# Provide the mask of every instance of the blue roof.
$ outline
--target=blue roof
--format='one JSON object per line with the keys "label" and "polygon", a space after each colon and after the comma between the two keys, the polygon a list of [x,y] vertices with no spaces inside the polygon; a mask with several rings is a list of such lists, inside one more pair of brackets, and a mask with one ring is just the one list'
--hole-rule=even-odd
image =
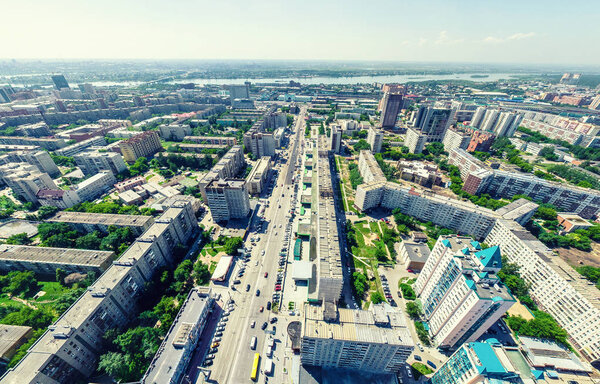
{"label": "blue roof", "polygon": [[483,250],[479,251],[475,254],[481,261],[484,267],[488,267],[501,268],[502,266],[501,258],[501,254],[499,246],[494,246]]}
{"label": "blue roof", "polygon": [[442,242],[446,247],[451,248],[451,244],[449,240],[447,239],[443,239]]}
{"label": "blue roof", "polygon": [[479,242],[474,240],[473,239],[470,243],[475,249],[480,250],[481,250],[481,246]]}
{"label": "blue roof", "polygon": [[470,252],[468,248],[466,247],[461,250],[461,251],[464,255],[468,255]]}
{"label": "blue roof", "polygon": [[473,349],[478,359],[481,363],[481,367],[478,367],[478,370],[483,373],[484,372],[491,374],[503,374],[507,372],[498,358],[491,345],[485,342],[473,342],[468,345]]}
{"label": "blue roof", "polygon": [[531,370],[531,371],[533,375],[536,380],[539,380],[544,378],[544,372],[540,370]]}
{"label": "blue roof", "polygon": [[471,279],[467,279],[466,282],[467,286],[472,290],[476,290],[476,283]]}

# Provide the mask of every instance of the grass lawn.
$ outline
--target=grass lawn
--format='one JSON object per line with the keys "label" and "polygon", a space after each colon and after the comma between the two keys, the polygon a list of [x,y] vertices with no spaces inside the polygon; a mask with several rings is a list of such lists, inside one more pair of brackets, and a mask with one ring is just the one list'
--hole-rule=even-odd
{"label": "grass lawn", "polygon": [[415,380],[418,380],[421,376],[426,375],[433,373],[433,370],[428,367],[428,366],[424,364],[419,362],[416,362],[411,365],[411,369]]}
{"label": "grass lawn", "polygon": [[379,225],[377,222],[370,222],[369,224],[371,232],[373,233],[377,233],[377,235],[378,235],[380,239],[382,236]]}
{"label": "grass lawn", "polygon": [[64,287],[57,282],[53,281],[40,281],[40,290],[41,290],[47,293],[35,301],[51,301],[55,300],[64,293],[68,291],[68,289]]}
{"label": "grass lawn", "polygon": [[209,270],[211,274],[214,273],[215,268],[216,270],[217,262],[212,261],[209,267]]}
{"label": "grass lawn", "polygon": [[1,294],[0,297],[0,306],[12,306],[21,307],[25,306],[25,305],[21,303],[14,300],[12,300],[9,298],[8,298],[6,294]]}

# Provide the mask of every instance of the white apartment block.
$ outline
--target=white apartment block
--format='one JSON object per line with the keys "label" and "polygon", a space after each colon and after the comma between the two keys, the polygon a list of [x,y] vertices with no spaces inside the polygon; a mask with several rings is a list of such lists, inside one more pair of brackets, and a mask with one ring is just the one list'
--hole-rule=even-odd
{"label": "white apartment block", "polygon": [[377,153],[381,152],[382,145],[383,143],[383,139],[384,135],[382,130],[374,128],[369,128],[368,132],[367,141],[371,148],[371,152],[373,153]]}
{"label": "white apartment block", "polygon": [[424,316],[429,326],[429,333],[436,344],[443,348],[451,348],[478,339],[492,325],[514,304],[515,300],[496,275],[502,266],[500,248],[496,246],[482,250],[481,245],[469,237],[443,236],[438,239],[414,285],[415,290],[422,303]]}
{"label": "white apartment block", "polygon": [[470,126],[484,131],[493,133],[498,137],[502,137],[504,136],[509,137],[513,135],[521,122],[523,118],[523,115],[518,113],[498,110],[499,109],[491,109],[484,107],[478,107],[471,121]]}
{"label": "white apartment block", "polygon": [[405,136],[405,140],[404,145],[408,148],[410,153],[418,154],[422,152],[424,148],[427,141],[427,137],[428,136],[413,128],[408,128]]}
{"label": "white apartment block", "polygon": [[390,209],[400,208],[402,213],[413,216],[422,221],[430,221],[438,225],[456,230],[460,233],[469,234],[479,239],[485,237],[494,223],[495,217],[492,211],[475,205],[471,203],[444,197],[391,182],[374,182],[359,185],[356,192],[355,205],[359,210],[364,211],[378,207],[382,207]]}
{"label": "white apartment block", "polygon": [[231,219],[244,218],[249,214],[250,208],[248,190],[246,186],[245,180],[233,179],[218,179],[210,182],[205,188],[205,192],[207,197],[206,201],[211,213],[214,222],[227,221]]}
{"label": "white apartment block", "polygon": [[41,173],[35,165],[24,163],[11,163],[0,166],[0,178],[7,186],[11,188],[16,195],[20,196],[30,202],[38,203],[37,194],[40,190],[49,189],[57,189],[56,185],[50,176],[46,173]]}
{"label": "white apartment block", "polygon": [[531,285],[530,292],[533,299],[537,302],[541,309],[551,314],[561,326],[566,330],[575,349],[592,362],[600,363],[600,293],[594,285],[579,274],[559,257],[554,255],[547,247],[517,223],[507,220],[498,220],[484,241],[489,245],[499,245],[510,262],[519,265],[521,277]]}
{"label": "white apartment block", "polygon": [[112,172],[102,171],[76,185],[76,192],[81,202],[90,201],[101,195],[111,189],[116,182],[116,179]]}
{"label": "white apartment block", "polygon": [[271,168],[271,158],[267,156],[260,158],[251,171],[246,180],[246,184],[248,189],[248,193],[252,195],[258,195],[262,192],[267,180],[268,175]]}
{"label": "white apartment block", "polygon": [[371,305],[372,310],[356,310],[343,308],[335,309],[306,305],[304,309],[304,323],[302,329],[301,360],[303,365],[350,369],[355,370],[375,372],[399,372],[414,349],[414,342],[407,327],[405,317],[391,307],[383,305]]}
{"label": "white apartment block", "polygon": [[127,166],[124,161],[122,156],[118,153],[114,152],[108,152],[91,151],[78,154],[74,156],[74,160],[84,174],[88,175],[92,175],[102,171],[109,171],[116,175],[126,170]]}
{"label": "white apartment block", "polygon": [[61,175],[61,173],[47,151],[37,151],[18,151],[10,152],[0,156],[0,164],[17,163],[27,163],[36,166],[40,172],[46,173],[54,178]]}
{"label": "white apartment block", "polygon": [[106,142],[103,136],[96,136],[91,138],[71,145],[61,149],[55,151],[56,155],[71,157],[78,153],[82,152],[86,149],[93,146],[105,146]]}
{"label": "white apartment block", "polygon": [[159,133],[161,138],[168,141],[182,141],[187,136],[191,135],[192,131],[189,125],[179,124],[163,124],[159,126]]}
{"label": "white apartment block", "polygon": [[359,154],[358,168],[361,175],[365,183],[386,181],[385,176],[375,158],[371,152],[366,150],[361,150]]}
{"label": "white apartment block", "polygon": [[471,138],[469,134],[465,132],[461,132],[454,129],[447,129],[446,133],[442,142],[444,146],[444,151],[449,152],[455,149],[461,149],[466,150],[470,142]]}

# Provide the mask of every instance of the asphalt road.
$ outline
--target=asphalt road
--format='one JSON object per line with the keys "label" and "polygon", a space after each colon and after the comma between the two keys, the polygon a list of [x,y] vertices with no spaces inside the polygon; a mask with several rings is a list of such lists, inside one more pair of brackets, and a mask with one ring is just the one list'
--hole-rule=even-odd
{"label": "asphalt road", "polygon": [[[291,206],[292,190],[286,182],[291,180],[294,170],[299,142],[303,140],[304,108],[298,117],[296,137],[290,157],[279,172],[274,189],[268,199],[270,206],[265,210],[264,219],[269,223],[266,232],[258,234],[260,239],[255,247],[251,245],[250,239],[258,235],[253,232],[249,234],[245,247],[252,248],[250,260],[246,263],[246,272],[234,291],[224,285],[215,285],[214,289],[226,297],[230,294],[235,302],[235,309],[230,316],[211,370],[211,381],[219,383],[250,383],[250,374],[255,352],[261,353],[261,371],[265,358],[264,349],[265,341],[275,325],[277,330],[275,337],[276,345],[273,358],[275,365],[274,373],[269,377],[270,382],[280,383],[285,382],[282,366],[285,356],[287,314],[277,315],[278,321],[273,325],[268,322],[274,316],[266,308],[267,303],[272,299],[279,264],[279,253],[283,245],[286,225],[289,219],[289,210]],[[235,279],[241,263],[239,261],[229,279],[229,284]],[[256,351],[249,348],[252,336],[257,336]],[[261,373],[257,382],[265,382],[265,375]],[[265,321],[269,324],[265,331],[260,328]],[[265,307],[262,313],[258,310],[261,306]],[[250,290],[246,292],[246,285],[250,285]],[[260,290],[260,296],[256,295],[256,289]],[[264,278],[267,271],[269,276]],[[254,328],[250,327],[254,323]]]}

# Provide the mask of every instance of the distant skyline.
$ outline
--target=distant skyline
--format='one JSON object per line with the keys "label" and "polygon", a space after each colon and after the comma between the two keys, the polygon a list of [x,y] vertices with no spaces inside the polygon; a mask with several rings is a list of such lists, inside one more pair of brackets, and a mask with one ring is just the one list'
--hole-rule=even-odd
{"label": "distant skyline", "polygon": [[286,60],[353,60],[498,63],[600,65],[600,51],[597,47],[600,30],[600,7],[592,1],[524,0],[438,0],[422,1],[374,0],[370,1],[290,0],[285,1],[263,0],[242,1],[236,0],[209,1],[205,0],[149,0],[145,1],[123,0],[84,1],[78,0],[21,0],[2,5],[4,17],[0,27],[0,33],[3,37],[0,59],[243,59]]}

